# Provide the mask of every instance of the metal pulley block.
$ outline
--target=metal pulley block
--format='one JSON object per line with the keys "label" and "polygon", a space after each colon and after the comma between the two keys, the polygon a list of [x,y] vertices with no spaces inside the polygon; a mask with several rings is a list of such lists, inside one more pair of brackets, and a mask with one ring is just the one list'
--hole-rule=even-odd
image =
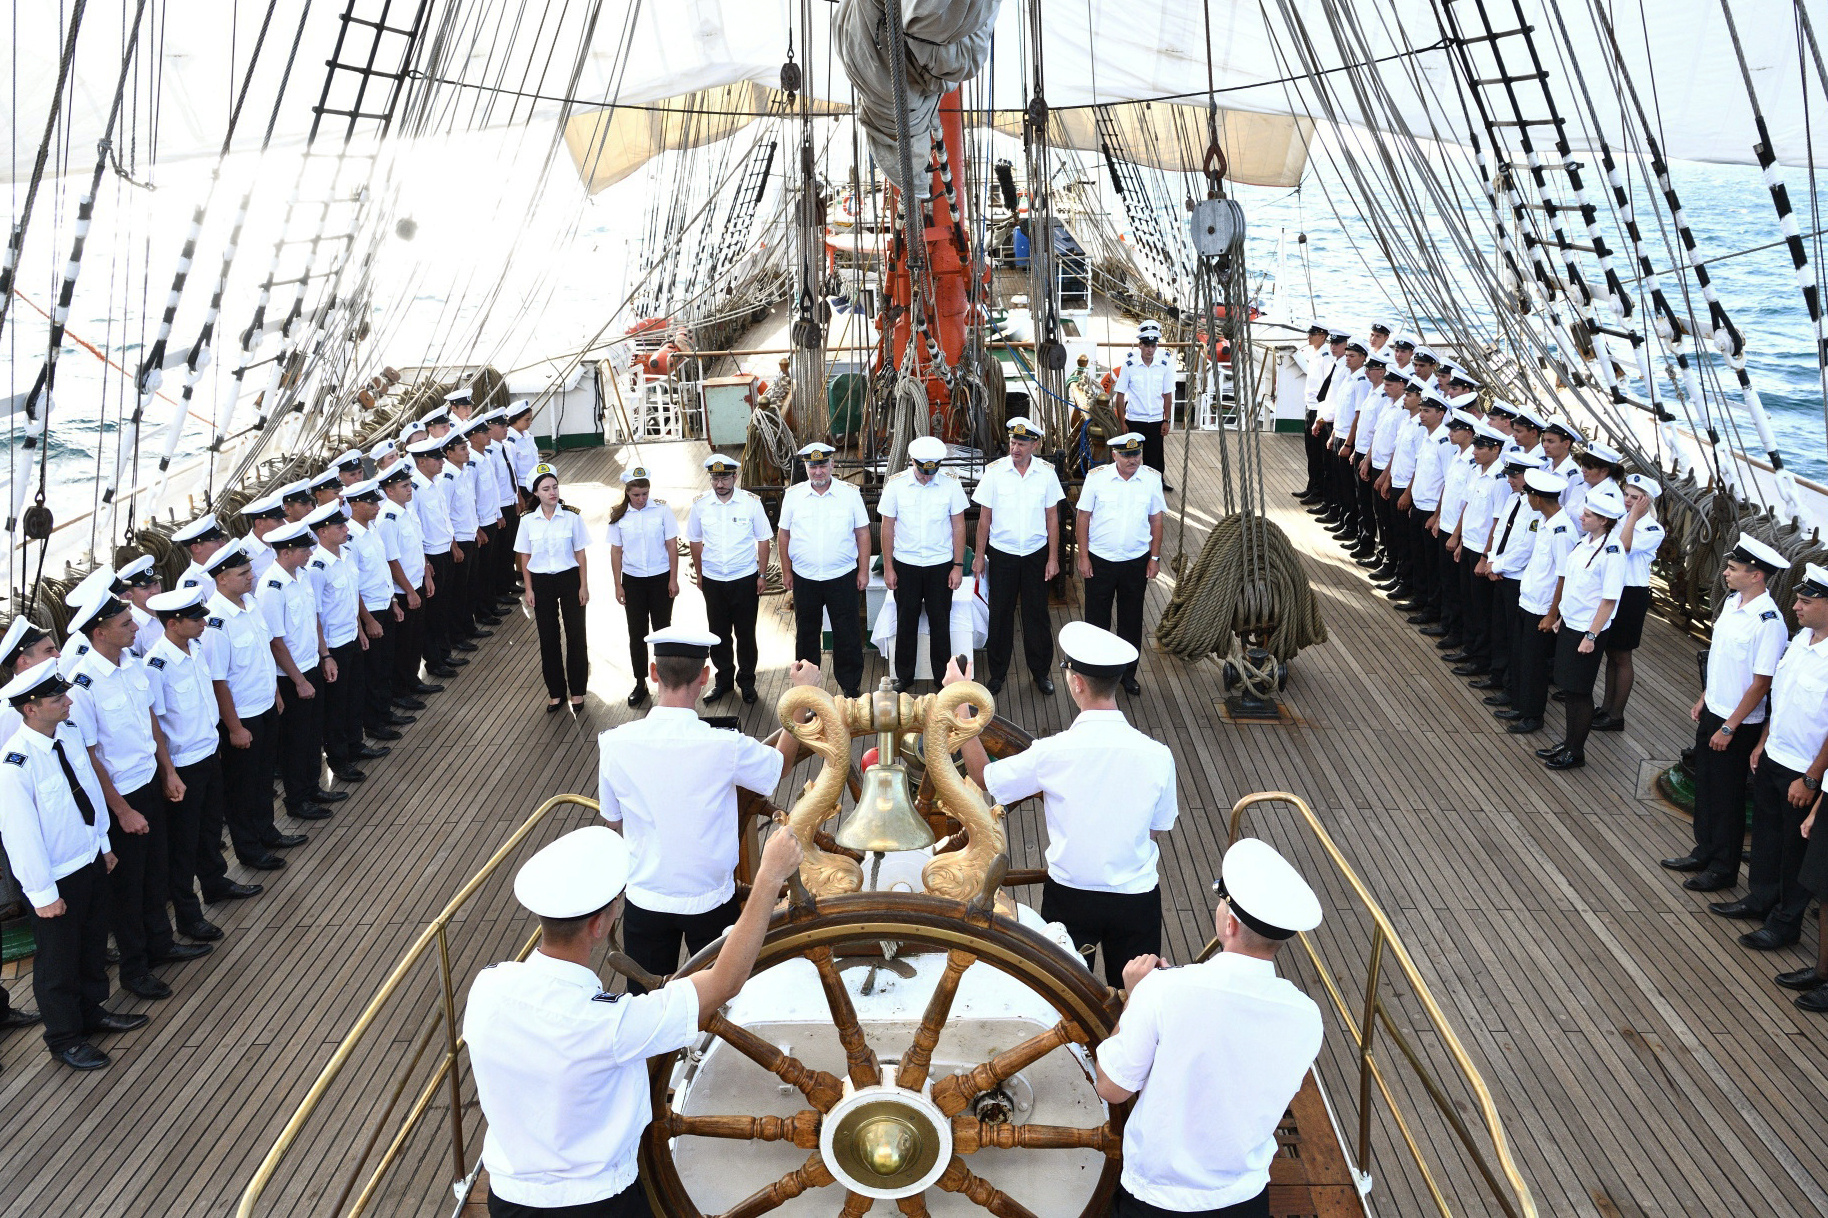
{"label": "metal pulley block", "polygon": [[791,341],[796,348],[807,350],[816,349],[822,346],[823,332],[819,322],[808,316],[794,322],[791,328]]}
{"label": "metal pulley block", "polygon": [[1232,199],[1208,199],[1194,204],[1190,221],[1191,238],[1197,253],[1204,257],[1219,257],[1242,251],[1245,229],[1244,214],[1240,205]]}
{"label": "metal pulley block", "polygon": [[1067,362],[1067,349],[1058,339],[1049,337],[1038,344],[1036,353],[1038,361],[1043,368],[1054,371],[1064,370]]}

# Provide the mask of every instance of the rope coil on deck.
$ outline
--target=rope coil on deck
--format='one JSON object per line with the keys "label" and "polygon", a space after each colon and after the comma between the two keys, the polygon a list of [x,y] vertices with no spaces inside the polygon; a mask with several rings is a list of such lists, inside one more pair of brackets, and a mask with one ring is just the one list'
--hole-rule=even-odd
{"label": "rope coil on deck", "polygon": [[[1156,627],[1155,638],[1164,651],[1190,661],[1212,654],[1231,655],[1238,633],[1273,616],[1273,624],[1261,638],[1261,644],[1277,661],[1289,661],[1302,649],[1326,642],[1328,637],[1316,597],[1299,556],[1279,527],[1260,517],[1235,514],[1219,521],[1196,556],[1177,555],[1172,564],[1177,581],[1175,592]],[[1257,579],[1247,579],[1246,548],[1254,549],[1261,573]],[[1253,534],[1247,537],[1245,520],[1249,520]]]}

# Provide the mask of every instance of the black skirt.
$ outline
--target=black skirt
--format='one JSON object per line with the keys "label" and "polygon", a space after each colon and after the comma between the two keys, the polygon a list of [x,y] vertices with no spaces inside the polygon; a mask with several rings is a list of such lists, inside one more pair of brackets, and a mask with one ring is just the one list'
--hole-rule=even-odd
{"label": "black skirt", "polygon": [[1802,887],[1820,898],[1828,901],[1828,818],[1818,814],[1816,822],[1811,828],[1811,834],[1799,873],[1799,881]]}
{"label": "black skirt", "polygon": [[1651,603],[1649,586],[1626,586],[1621,594],[1613,620],[1603,636],[1608,651],[1633,651],[1640,645],[1643,628]]}
{"label": "black skirt", "polygon": [[1554,672],[1556,686],[1573,695],[1591,697],[1603,656],[1609,645],[1610,630],[1601,633],[1591,652],[1583,653],[1577,649],[1584,638],[1584,632],[1565,622],[1557,633]]}

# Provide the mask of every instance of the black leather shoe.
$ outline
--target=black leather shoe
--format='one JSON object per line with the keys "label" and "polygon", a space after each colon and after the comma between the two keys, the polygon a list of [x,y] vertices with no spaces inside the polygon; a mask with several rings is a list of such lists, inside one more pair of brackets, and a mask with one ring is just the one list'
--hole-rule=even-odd
{"label": "black leather shoe", "polygon": [[260,894],[265,889],[260,884],[246,884],[230,881],[223,888],[203,894],[203,900],[209,903],[220,903],[225,901],[247,899]]}
{"label": "black leather shoe", "polygon": [[1515,722],[1509,724],[1506,728],[1507,733],[1514,734],[1531,734],[1543,730],[1543,721],[1537,717],[1528,719],[1519,719]]}
{"label": "black leather shoe", "polygon": [[1809,991],[1828,984],[1828,979],[1811,966],[1797,970],[1781,973],[1775,976],[1774,980],[1778,985],[1792,990]]}
{"label": "black leather shoe", "polygon": [[[441,662],[434,665],[428,665],[426,669],[428,674],[447,680],[458,676],[456,667],[446,662]],[[437,687],[442,690],[443,686]]]}
{"label": "black leather shoe", "polygon": [[33,1026],[42,1022],[42,1018],[38,1012],[22,1008],[10,1008],[4,1016],[0,1016],[0,1030],[9,1030]]}
{"label": "black leather shoe", "polygon": [[81,1071],[90,1071],[105,1068],[111,1064],[111,1060],[107,1054],[84,1041],[58,1051],[55,1055],[57,1060],[70,1068]]}
{"label": "black leather shoe", "polygon": [[1755,950],[1765,951],[1776,950],[1795,945],[1800,940],[1800,932],[1781,933],[1769,926],[1764,926],[1740,936],[1737,941],[1743,946]]}
{"label": "black leather shoe", "polygon": [[418,695],[431,694],[442,692],[445,687],[435,682],[420,681],[413,689],[413,694]]}
{"label": "black leather shoe", "polygon": [[[1511,696],[1501,691],[1489,694],[1482,698],[1482,704],[1493,707],[1508,707],[1512,701]],[[1496,686],[1487,684],[1483,681],[1472,682],[1470,687],[1476,689],[1497,688]]]}
{"label": "black leather shoe", "polygon": [[359,783],[365,781],[367,776],[365,772],[352,766],[347,766],[340,768],[333,768],[332,773],[335,780],[347,783]]}
{"label": "black leather shoe", "polygon": [[1550,746],[1535,750],[1535,756],[1546,760],[1554,756],[1564,750],[1565,746],[1564,742],[1558,741]]}
{"label": "black leather shoe", "polygon": [[1708,905],[1710,912],[1725,918],[1740,920],[1756,920],[1761,921],[1768,915],[1769,910],[1755,905],[1745,898],[1728,902],[1713,902]]}
{"label": "black leather shoe", "polygon": [[1445,652],[1459,652],[1464,645],[1464,640],[1456,637],[1449,631],[1443,631],[1441,635],[1437,637],[1434,646],[1437,650]]}
{"label": "black leather shoe", "polygon": [[1736,886],[1737,874],[1714,871],[1705,871],[1689,878],[1681,885],[1687,890],[1701,892],[1721,891]]}
{"label": "black leather shoe", "polygon": [[649,694],[645,681],[639,681],[634,686],[626,701],[629,707],[638,707],[647,701]]}
{"label": "black leather shoe", "polygon": [[[1489,673],[1480,679],[1469,683],[1469,688],[1482,691],[1502,689],[1504,682]],[[1497,705],[1502,703],[1492,702],[1488,699],[1488,704]],[[1508,701],[1508,695],[1498,695]]]}
{"label": "black leather shoe", "polygon": [[1803,1010],[1817,1013],[1828,1012],[1828,985],[1823,985],[1800,995],[1794,1001],[1794,1005]]}
{"label": "black leather shoe", "polygon": [[330,809],[314,803],[306,803],[288,813],[296,819],[312,821],[328,820],[334,815]]}
{"label": "black leather shoe", "polygon": [[[474,620],[482,626],[492,628],[499,625],[503,619],[502,615],[490,611],[490,613],[478,613]],[[487,630],[478,630],[475,635],[480,636],[492,634],[492,629]]]}
{"label": "black leather shoe", "polygon": [[104,1011],[101,1017],[83,1029],[85,1034],[96,1034],[119,1033],[134,1030],[147,1025],[150,1021],[148,1016],[141,1014],[126,1014]]}
{"label": "black leather shoe", "polygon": [[993,695],[999,694],[1006,680],[1002,677],[992,677],[985,682],[986,690]]}
{"label": "black leather shoe", "polygon": [[[441,662],[441,668],[455,670],[467,666],[470,662],[469,658],[462,654],[452,654],[445,657]],[[473,644],[468,650],[475,650]]]}
{"label": "black leather shoe", "polygon": [[1121,685],[1128,694],[1132,696],[1139,696],[1141,692],[1141,687],[1139,682],[1134,676],[1126,676],[1121,679]]}
{"label": "black leather shoe", "polygon": [[203,918],[198,921],[177,926],[177,932],[193,940],[208,942],[220,940],[224,937],[221,928]]}
{"label": "black leather shoe", "polygon": [[1568,770],[1584,767],[1584,755],[1574,753],[1570,750],[1564,748],[1553,757],[1544,761],[1545,767],[1552,770]]}
{"label": "black leather shoe", "polygon": [[395,728],[387,726],[365,728],[365,735],[371,739],[383,741],[397,741],[403,739],[403,733]]}
{"label": "black leather shoe", "polygon": [[210,943],[197,943],[183,944],[174,942],[170,947],[149,956],[149,963],[155,965],[183,963],[208,955],[214,950]]}
{"label": "black leather shoe", "polygon": [[391,752],[391,748],[384,745],[376,745],[362,744],[352,755],[356,760],[375,760],[388,756]]}
{"label": "black leather shoe", "polygon": [[844,697],[853,699],[862,697],[862,690],[861,686],[856,686],[852,687],[843,687],[842,692]]}
{"label": "black leather shoe", "polygon": [[173,991],[166,983],[154,976],[148,974],[141,977],[121,979],[122,987],[139,997],[150,1000],[162,1000],[171,997]]}
{"label": "black leather shoe", "polygon": [[1451,670],[1454,675],[1461,676],[1483,676],[1490,673],[1490,666],[1475,660],[1455,665]]}
{"label": "black leather shoe", "polygon": [[1703,870],[1706,865],[1706,861],[1692,852],[1683,856],[1660,860],[1660,866],[1666,869],[1679,872],[1697,872]]}
{"label": "black leather shoe", "polygon": [[[407,696],[394,699],[392,705],[397,711],[415,712],[425,709],[426,703],[420,698],[413,696]],[[434,687],[433,692],[443,687]],[[404,715],[394,717],[405,718]]]}
{"label": "black leather shoe", "polygon": [[243,865],[255,870],[270,871],[282,869],[287,865],[284,858],[272,853],[267,854],[253,858],[240,860]]}
{"label": "black leather shoe", "polygon": [[1551,695],[1556,701],[1566,703],[1574,700],[1575,696],[1566,690],[1558,689]]}
{"label": "black leather shoe", "polygon": [[301,833],[290,834],[282,833],[264,844],[270,849],[288,849],[303,845],[308,842],[308,835]]}
{"label": "black leather shoe", "polygon": [[324,805],[341,802],[349,798],[349,793],[344,791],[336,791],[319,788],[311,793],[308,802]]}
{"label": "black leather shoe", "polygon": [[1598,711],[1594,716],[1591,727],[1593,731],[1620,732],[1625,731],[1625,722],[1622,716],[1615,717],[1603,711]]}
{"label": "black leather shoe", "polygon": [[[453,644],[453,650],[459,652],[467,654],[476,652],[479,648],[477,644],[466,639]],[[459,662],[457,657],[453,657],[447,662],[454,664]],[[463,664],[468,662],[464,659]]]}
{"label": "black leather shoe", "polygon": [[755,688],[753,686],[740,689],[740,697],[744,704],[753,705],[758,699],[758,694]]}
{"label": "black leather shoe", "polygon": [[1447,629],[1439,623],[1438,617],[1428,624],[1423,626],[1419,631],[1421,635],[1439,640],[1447,636]]}
{"label": "black leather shoe", "polygon": [[1428,612],[1425,608],[1406,616],[1406,622],[1411,625],[1437,627],[1439,622],[1439,615]]}
{"label": "black leather shoe", "polygon": [[702,700],[707,704],[718,702],[730,694],[733,686],[722,684],[716,684],[707,692]]}
{"label": "black leather shoe", "polygon": [[1507,705],[1504,705],[1492,711],[1493,717],[1504,722],[1517,721],[1524,718],[1523,712],[1517,710]]}
{"label": "black leather shoe", "polygon": [[1035,678],[1035,686],[1043,695],[1053,695],[1056,691],[1055,684],[1051,677],[1045,676],[1040,676]]}

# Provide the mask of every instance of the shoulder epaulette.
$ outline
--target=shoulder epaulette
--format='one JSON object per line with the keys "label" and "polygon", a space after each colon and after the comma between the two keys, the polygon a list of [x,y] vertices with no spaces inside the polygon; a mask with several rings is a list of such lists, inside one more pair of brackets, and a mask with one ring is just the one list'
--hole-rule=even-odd
{"label": "shoulder epaulette", "polygon": [[667,501],[662,499],[650,498],[650,506],[666,506]]}
{"label": "shoulder epaulette", "polygon": [[78,686],[85,688],[91,687],[92,679],[87,673],[79,673],[74,675],[73,679],[73,683]]}
{"label": "shoulder epaulette", "polygon": [[1529,526],[1528,532],[1535,532],[1539,530],[1540,520],[1532,520]]}
{"label": "shoulder epaulette", "polygon": [[282,581],[276,578],[269,578],[266,582],[266,586],[277,589],[284,587]]}
{"label": "shoulder epaulette", "polygon": [[150,667],[157,670],[161,670],[166,667],[166,661],[163,657],[155,656],[147,657],[146,663]]}
{"label": "shoulder epaulette", "polygon": [[320,559],[313,559],[311,564],[314,568],[322,570],[326,567],[324,560]]}
{"label": "shoulder epaulette", "polygon": [[186,588],[198,586],[202,581],[195,577],[186,577],[181,582],[181,588]]}
{"label": "shoulder epaulette", "polygon": [[1565,522],[1554,525],[1551,531],[1557,533],[1564,533],[1568,531],[1567,524]]}
{"label": "shoulder epaulette", "polygon": [[1773,620],[1779,617],[1779,612],[1773,609],[1765,611],[1761,614],[1760,620]]}
{"label": "shoulder epaulette", "polygon": [[220,617],[211,617],[207,619],[206,626],[208,627],[220,629],[224,627],[224,619]]}
{"label": "shoulder epaulette", "polygon": [[616,1003],[623,995],[605,992],[600,992],[592,997],[592,1002]]}
{"label": "shoulder epaulette", "polygon": [[1615,543],[1606,546],[1605,553],[1616,553],[1620,552],[1620,547]]}
{"label": "shoulder epaulette", "polygon": [[8,752],[4,758],[4,762],[8,764],[23,767],[27,761],[26,755],[18,752]]}

